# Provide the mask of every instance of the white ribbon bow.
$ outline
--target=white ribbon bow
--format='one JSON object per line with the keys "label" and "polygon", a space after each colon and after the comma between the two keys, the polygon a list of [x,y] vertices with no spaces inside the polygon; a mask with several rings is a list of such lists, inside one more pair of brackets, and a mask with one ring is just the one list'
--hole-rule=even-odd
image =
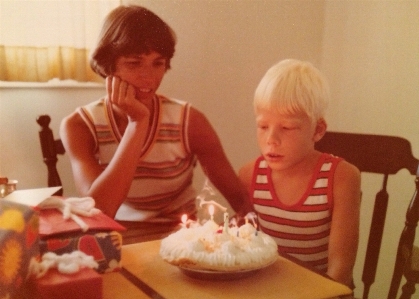
{"label": "white ribbon bow", "polygon": [[43,255],[41,261],[39,262],[33,259],[31,262],[30,267],[29,273],[37,278],[39,278],[45,275],[49,269],[53,268],[57,268],[60,273],[67,274],[72,274],[78,272],[82,268],[98,268],[98,263],[94,260],[92,256],[88,255],[81,251],[76,250],[70,253],[66,253],[60,256],[52,252],[48,252]]}
{"label": "white ribbon bow", "polygon": [[83,232],[86,232],[88,229],[88,225],[79,217],[77,215],[90,217],[99,213],[100,213],[100,209],[95,208],[95,202],[93,198],[89,197],[77,198],[75,197],[63,199],[59,197],[52,196],[43,201],[39,206],[42,209],[50,209],[55,208],[59,210],[63,213],[63,218],[66,220],[71,218],[73,220],[80,226]]}

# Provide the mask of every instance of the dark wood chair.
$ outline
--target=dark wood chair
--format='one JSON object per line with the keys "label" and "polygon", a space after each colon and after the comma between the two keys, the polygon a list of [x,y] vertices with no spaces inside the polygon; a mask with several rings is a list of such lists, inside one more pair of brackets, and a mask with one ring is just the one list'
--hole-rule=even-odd
{"label": "dark wood chair", "polygon": [[414,245],[415,233],[419,218],[419,167],[418,167],[415,180],[416,188],[407,210],[406,217],[405,226],[403,230],[399,241],[395,265],[389,292],[388,299],[395,299],[397,295],[403,275],[406,278],[407,282],[402,288],[402,293],[400,299],[410,299],[415,290],[415,284],[419,284],[419,248]]}
{"label": "dark wood chair", "polygon": [[[61,155],[65,154],[65,150],[62,143],[60,139],[55,139],[52,131],[49,126],[51,119],[49,115],[41,115],[36,118],[37,123],[41,126],[41,130],[39,132],[39,136],[42,152],[44,162],[47,166],[48,176],[48,187],[62,186],[61,180],[58,172],[56,166],[58,159],[57,155]],[[54,195],[61,195],[64,193],[62,188]]]}
{"label": "dark wood chair", "polygon": [[362,279],[364,285],[363,294],[363,299],[368,299],[370,288],[375,279],[387,209],[389,196],[387,190],[387,183],[389,176],[395,174],[402,169],[406,169],[415,176],[419,161],[412,154],[410,142],[403,138],[391,136],[337,132],[327,132],[323,138],[316,144],[316,148],[321,151],[330,153],[343,158],[349,162],[357,166],[361,172],[375,173],[383,175],[383,181],[381,189],[376,195],[365,259],[363,270]]}

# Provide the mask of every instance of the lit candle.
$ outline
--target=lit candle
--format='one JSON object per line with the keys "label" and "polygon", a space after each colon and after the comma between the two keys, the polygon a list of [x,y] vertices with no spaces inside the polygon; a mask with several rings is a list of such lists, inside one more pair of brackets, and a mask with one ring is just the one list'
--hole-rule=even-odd
{"label": "lit candle", "polygon": [[249,212],[245,217],[246,221],[246,225],[250,219],[250,221],[252,221],[253,226],[256,227],[256,223],[255,219],[257,218],[256,214],[253,212]]}
{"label": "lit candle", "polygon": [[211,219],[212,221],[213,219],[214,213],[214,209],[215,209],[213,205],[210,205],[209,208],[209,212]]}
{"label": "lit candle", "polygon": [[187,222],[188,218],[187,214],[183,214],[181,217],[182,224],[181,225],[182,227],[187,228]]}
{"label": "lit candle", "polygon": [[223,233],[227,233],[228,231],[229,220],[229,216],[227,212],[225,212],[224,215],[224,226]]}

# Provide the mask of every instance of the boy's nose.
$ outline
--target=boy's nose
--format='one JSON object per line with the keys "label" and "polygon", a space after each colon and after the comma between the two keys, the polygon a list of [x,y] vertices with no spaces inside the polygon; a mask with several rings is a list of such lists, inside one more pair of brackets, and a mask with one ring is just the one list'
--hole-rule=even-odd
{"label": "boy's nose", "polygon": [[146,69],[143,69],[139,71],[138,74],[139,77],[144,79],[148,79],[152,77],[152,75],[151,71],[150,71]]}
{"label": "boy's nose", "polygon": [[267,142],[270,146],[272,144],[276,145],[280,144],[280,138],[279,133],[273,130],[269,132],[267,138]]}
{"label": "boy's nose", "polygon": [[141,65],[143,66],[139,67],[137,73],[139,77],[144,78],[152,78],[153,74],[153,67],[151,66],[145,65]]}

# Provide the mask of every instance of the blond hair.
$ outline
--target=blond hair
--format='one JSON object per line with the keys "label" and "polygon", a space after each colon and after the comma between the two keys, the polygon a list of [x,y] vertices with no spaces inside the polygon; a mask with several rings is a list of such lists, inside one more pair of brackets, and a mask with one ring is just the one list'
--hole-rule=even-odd
{"label": "blond hair", "polygon": [[328,83],[320,71],[309,62],[292,59],[287,59],[281,61],[269,69],[263,77],[256,89],[254,97],[254,108],[256,113],[260,109],[274,109],[281,113],[292,114],[305,113],[313,122],[317,122],[318,120],[323,118],[328,104],[330,95]]}

